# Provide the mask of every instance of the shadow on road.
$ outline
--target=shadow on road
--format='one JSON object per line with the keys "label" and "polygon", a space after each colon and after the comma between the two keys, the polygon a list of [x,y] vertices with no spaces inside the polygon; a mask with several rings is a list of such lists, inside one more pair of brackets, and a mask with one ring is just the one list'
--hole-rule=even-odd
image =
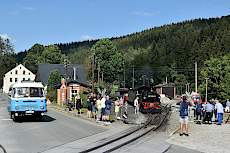
{"label": "shadow on road", "polygon": [[23,122],[51,122],[55,120],[56,120],[56,119],[47,115],[45,115],[41,118],[43,119],[39,119],[35,117],[31,116],[29,116],[19,117],[16,122],[22,123]]}

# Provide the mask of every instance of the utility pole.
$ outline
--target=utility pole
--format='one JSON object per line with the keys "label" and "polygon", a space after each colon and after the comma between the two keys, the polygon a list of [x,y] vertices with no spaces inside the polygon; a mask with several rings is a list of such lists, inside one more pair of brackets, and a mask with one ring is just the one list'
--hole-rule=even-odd
{"label": "utility pole", "polygon": [[102,79],[101,79],[103,83],[104,73],[102,71]]}
{"label": "utility pole", "polygon": [[100,63],[98,61],[98,70],[97,68],[98,72],[98,84],[100,84]]}
{"label": "utility pole", "polygon": [[186,91],[189,92],[190,90],[189,86],[190,84],[191,83],[187,83],[186,86]]}
{"label": "utility pole", "polygon": [[205,78],[206,82],[206,99],[205,97],[206,103],[208,99],[207,95],[208,96],[207,90],[208,86],[208,79],[210,78]]}
{"label": "utility pole", "polygon": [[145,75],[142,75],[143,83],[144,86],[145,84]]}
{"label": "utility pole", "polygon": [[126,85],[125,80],[126,82],[125,74],[126,76],[125,71],[125,62],[123,61],[124,73],[124,86],[123,86],[125,89],[125,83]]}
{"label": "utility pole", "polygon": [[[65,87],[66,85],[65,91],[62,91],[62,93],[64,96],[65,102],[67,102],[67,81],[68,73],[67,75],[68,65],[68,61],[66,56],[64,60],[65,76],[64,75],[65,79],[64,77],[65,83]],[[64,101],[62,101],[62,108],[64,105]]]}
{"label": "utility pole", "polygon": [[135,76],[134,71],[134,64],[133,67],[132,66],[133,70],[132,85],[132,89],[134,89],[134,84],[135,78],[134,74]]}
{"label": "utility pole", "polygon": [[94,75],[95,61],[95,55],[93,53],[92,64],[92,92],[94,92]]}
{"label": "utility pole", "polygon": [[68,65],[67,60],[65,57],[64,62],[65,74],[65,83],[67,80],[67,63]]}
{"label": "utility pole", "polygon": [[195,60],[195,91],[197,94],[197,62]]}

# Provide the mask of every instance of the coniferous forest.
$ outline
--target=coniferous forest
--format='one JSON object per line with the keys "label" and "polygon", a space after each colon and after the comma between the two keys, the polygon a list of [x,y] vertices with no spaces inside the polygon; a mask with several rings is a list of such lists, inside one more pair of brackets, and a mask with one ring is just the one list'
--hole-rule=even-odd
{"label": "coniferous forest", "polygon": [[[184,90],[186,83],[190,83],[192,89],[194,86],[194,66],[195,60],[198,64],[198,83],[203,84],[205,75],[202,72],[205,67],[207,67],[206,61],[212,58],[219,58],[230,53],[230,16],[224,16],[219,18],[197,19],[164,25],[160,27],[156,27],[139,32],[119,37],[109,38],[115,48],[114,50],[122,55],[123,61],[122,71],[112,80],[107,80],[108,82],[119,81],[121,85],[124,85],[124,70],[125,72],[125,85],[131,87],[132,85],[132,81],[133,69],[135,73],[135,85],[146,84],[156,84],[164,82],[165,78],[170,82],[177,84],[179,88]],[[34,73],[37,69],[35,61],[46,62],[40,55],[44,49],[45,50],[54,49],[58,56],[63,55],[60,60],[56,60],[56,63],[62,63],[64,58],[68,58],[69,62],[73,64],[84,64],[88,73],[90,79],[92,59],[92,49],[98,40],[87,41],[55,44],[58,48],[52,47],[49,49],[48,46],[44,46],[37,44],[27,51],[18,53],[13,55],[17,63],[25,63],[28,68],[32,67]],[[29,61],[29,59],[34,58],[33,55],[40,59],[38,60]]]}

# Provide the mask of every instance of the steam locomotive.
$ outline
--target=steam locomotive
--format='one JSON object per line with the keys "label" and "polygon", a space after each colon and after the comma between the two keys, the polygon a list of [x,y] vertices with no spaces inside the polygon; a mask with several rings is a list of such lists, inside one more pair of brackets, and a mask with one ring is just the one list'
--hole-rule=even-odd
{"label": "steam locomotive", "polygon": [[160,95],[156,93],[156,91],[155,90],[150,88],[151,87],[144,86],[142,86],[134,90],[130,90],[129,93],[129,97],[130,101],[134,101],[135,97],[138,96],[139,98],[139,102],[140,106],[139,107],[139,111],[143,113],[161,113],[161,108]]}

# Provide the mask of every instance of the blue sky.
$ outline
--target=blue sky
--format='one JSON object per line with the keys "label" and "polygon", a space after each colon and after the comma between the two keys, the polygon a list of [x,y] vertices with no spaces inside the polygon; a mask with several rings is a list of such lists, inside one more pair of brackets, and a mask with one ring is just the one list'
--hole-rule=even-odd
{"label": "blue sky", "polygon": [[149,28],[182,21],[198,18],[220,17],[221,16],[230,15],[230,4],[229,0],[147,0],[0,0],[0,35],[4,37],[9,37],[13,44],[16,52],[22,51],[29,48],[36,43],[40,43],[45,45],[64,42],[80,41],[90,39],[95,39],[109,37],[115,37],[141,31]]}

